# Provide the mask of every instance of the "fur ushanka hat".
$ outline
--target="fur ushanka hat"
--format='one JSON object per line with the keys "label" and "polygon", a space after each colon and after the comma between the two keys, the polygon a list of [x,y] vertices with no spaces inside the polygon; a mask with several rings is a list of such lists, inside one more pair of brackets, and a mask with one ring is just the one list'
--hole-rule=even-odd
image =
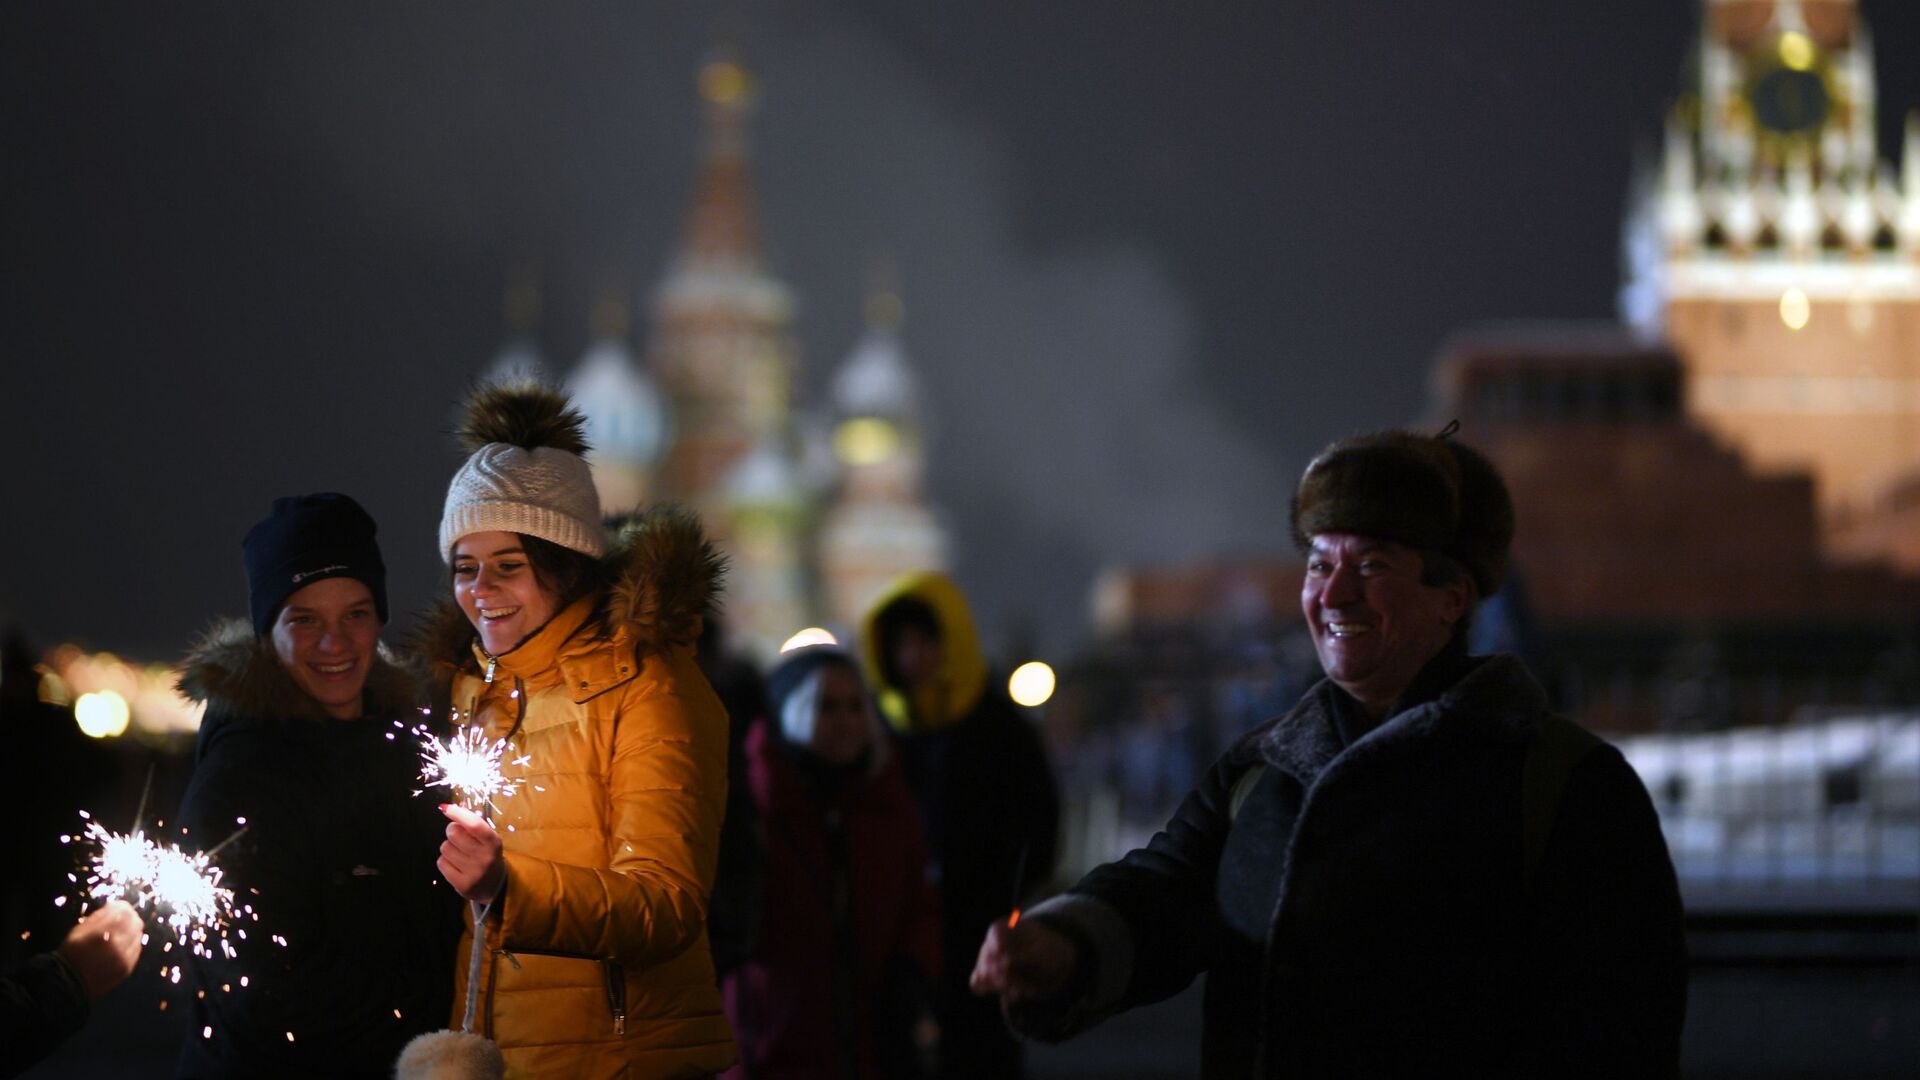
{"label": "fur ushanka hat", "polygon": [[1450,438],[1452,425],[1438,437],[1394,430],[1357,436],[1332,443],[1307,466],[1293,499],[1290,523],[1295,544],[1304,555],[1315,534],[1338,532],[1371,537],[1440,552],[1460,562],[1472,576],[1480,597],[1492,596],[1505,578],[1514,526],[1513,505],[1505,483],[1491,463],[1478,452]]}

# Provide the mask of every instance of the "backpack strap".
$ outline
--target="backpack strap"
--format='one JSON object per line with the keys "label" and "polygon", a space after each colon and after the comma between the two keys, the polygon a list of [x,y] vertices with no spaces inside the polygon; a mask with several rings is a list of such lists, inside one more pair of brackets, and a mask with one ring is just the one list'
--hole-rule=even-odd
{"label": "backpack strap", "polygon": [[1574,722],[1556,714],[1546,714],[1540,718],[1523,760],[1521,780],[1522,791],[1523,893],[1529,900],[1533,896],[1537,877],[1567,781],[1574,769],[1602,740]]}

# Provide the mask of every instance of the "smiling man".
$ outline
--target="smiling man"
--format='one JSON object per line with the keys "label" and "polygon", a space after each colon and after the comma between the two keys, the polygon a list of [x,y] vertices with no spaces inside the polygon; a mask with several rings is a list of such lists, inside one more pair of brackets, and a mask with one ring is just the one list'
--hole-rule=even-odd
{"label": "smiling man", "polygon": [[1655,813],[1640,781],[1616,750],[1549,711],[1542,689],[1513,656],[1469,657],[1465,634],[1475,606],[1503,582],[1515,516],[1506,486],[1486,458],[1449,438],[1390,431],[1336,442],[1309,465],[1292,500],[1293,539],[1307,560],[1301,606],[1326,677],[1289,713],[1254,730],[1223,756],[1149,845],[1090,873],[1070,891],[989,932],[972,975],[976,993],[999,995],[1012,1026],[1032,1038],[1064,1038],[1120,1010],[1169,996],[1206,972],[1202,1069],[1206,1078],[1453,1075],[1650,1077],[1676,1074],[1687,983],[1678,891]]}

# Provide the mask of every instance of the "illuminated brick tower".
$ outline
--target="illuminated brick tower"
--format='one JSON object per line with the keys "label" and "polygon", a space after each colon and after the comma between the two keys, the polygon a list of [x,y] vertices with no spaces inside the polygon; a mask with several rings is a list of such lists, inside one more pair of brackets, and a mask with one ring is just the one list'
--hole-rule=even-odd
{"label": "illuminated brick tower", "polygon": [[1876,92],[1871,40],[1854,0],[1704,0],[1696,80],[1669,117],[1658,181],[1638,216],[1639,236],[1629,241],[1630,279],[1622,296],[1629,320],[1651,335],[1664,331],[1686,369],[1686,412],[1766,473],[1810,472],[1814,479],[1824,547],[1843,558],[1885,558],[1909,570],[1920,570],[1920,118],[1908,117],[1900,171],[1881,157],[1876,136]]}

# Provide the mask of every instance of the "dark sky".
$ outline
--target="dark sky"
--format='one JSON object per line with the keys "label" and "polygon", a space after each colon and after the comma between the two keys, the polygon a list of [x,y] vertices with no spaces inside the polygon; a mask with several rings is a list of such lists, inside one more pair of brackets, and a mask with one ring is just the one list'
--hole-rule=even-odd
{"label": "dark sky", "polygon": [[[869,260],[886,250],[901,267],[908,347],[937,412],[932,489],[958,534],[961,576],[999,637],[1023,626],[1057,647],[1083,625],[1087,582],[1102,563],[1282,548],[1286,494],[1311,451],[1349,431],[1404,422],[1421,410],[1428,359],[1450,330],[1487,318],[1605,317],[1613,312],[1621,212],[1635,145],[1656,139],[1663,105],[1677,92],[1696,11],[1688,1],[1196,4],[1076,2],[740,4],[722,25],[707,4],[173,4],[43,2],[0,10],[5,152],[0,430],[6,472],[0,610],[44,644],[69,638],[147,658],[173,658],[208,617],[245,609],[237,541],[277,493],[336,488],[359,496],[381,521],[397,611],[417,609],[442,582],[432,537],[456,453],[446,432],[455,400],[502,345],[502,287],[511,266],[537,261],[546,292],[540,344],[562,372],[584,349],[591,298],[609,283],[640,294],[637,334],[679,231],[696,159],[695,70],[726,25],[761,80],[753,143],[772,269],[797,291],[804,382],[815,387],[854,343]],[[1920,3],[1862,0],[1880,51],[1883,150],[1920,96]]]}

